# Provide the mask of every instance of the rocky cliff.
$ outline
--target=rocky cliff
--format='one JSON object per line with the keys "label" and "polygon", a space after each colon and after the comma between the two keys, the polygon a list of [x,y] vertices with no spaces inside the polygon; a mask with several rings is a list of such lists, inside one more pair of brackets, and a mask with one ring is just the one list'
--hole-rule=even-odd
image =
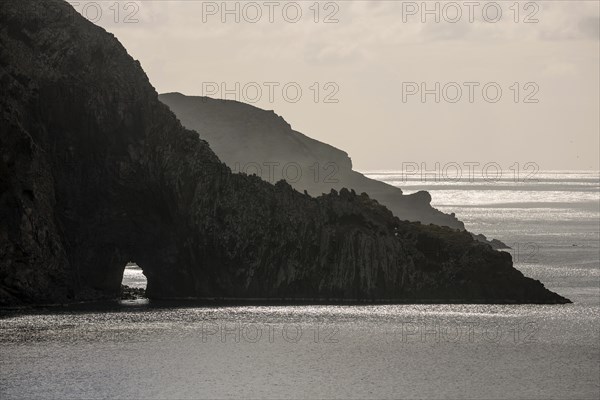
{"label": "rocky cliff", "polygon": [[64,302],[118,297],[123,271],[128,260],[140,265],[148,279],[147,295],[151,298],[215,297],[355,300],[565,303],[569,300],[545,289],[540,282],[525,277],[512,266],[511,256],[474,241],[469,233],[441,227],[402,221],[366,195],[343,189],[316,198],[297,192],[285,181],[272,185],[257,177],[231,173],[196,132],[184,129],[166,105],[162,104],[141,67],[110,34],[73,13],[71,7],[63,0],[3,0],[0,4],[0,250],[0,304]]}
{"label": "rocky cliff", "polygon": [[430,194],[424,191],[404,196],[401,189],[367,177],[352,169],[352,162],[347,153],[327,144],[320,142],[292,129],[289,123],[275,113],[236,101],[184,95],[179,93],[168,93],[159,95],[159,100],[168,105],[186,128],[197,131],[202,139],[206,140],[219,158],[235,172],[254,174],[272,183],[284,179],[300,192],[306,191],[313,196],[344,188],[353,189],[357,192],[365,192],[385,206],[402,220],[415,221],[460,229],[464,229],[464,224],[452,215],[445,214],[432,207]]}

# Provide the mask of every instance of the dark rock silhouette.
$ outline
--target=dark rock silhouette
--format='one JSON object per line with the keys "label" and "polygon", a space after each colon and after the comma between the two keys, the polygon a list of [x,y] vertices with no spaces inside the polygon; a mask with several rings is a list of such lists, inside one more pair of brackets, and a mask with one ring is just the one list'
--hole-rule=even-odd
{"label": "dark rock silhouette", "polygon": [[[236,101],[197,96],[188,96],[178,93],[159,94],[159,99],[170,107],[186,128],[197,131],[202,139],[206,140],[218,157],[236,172],[256,175],[272,183],[284,179],[297,190],[315,196],[344,188],[352,189],[360,193],[365,192],[392,211],[394,215],[403,220],[446,226],[463,230],[466,226],[453,214],[445,214],[431,206],[432,196],[426,191],[405,195],[400,188],[367,177],[352,169],[352,162],[347,153],[328,144],[318,141],[292,129],[289,123],[275,113]],[[490,241],[482,234],[472,234],[477,241],[489,244],[495,249],[510,248],[496,238]]]}
{"label": "dark rock silhouette", "polygon": [[146,298],[145,289],[139,288],[130,287],[126,285],[121,285],[121,289],[120,298],[123,300],[135,300],[142,299]]}
{"label": "dark rock silhouette", "polygon": [[186,128],[197,131],[202,139],[206,140],[218,157],[234,171],[257,175],[270,182],[285,179],[298,191],[307,191],[310,195],[318,196],[331,190],[352,189],[359,193],[365,192],[392,211],[399,219],[464,229],[464,224],[453,215],[445,214],[432,207],[430,194],[423,191],[405,196],[401,189],[367,177],[352,169],[352,161],[346,152],[306,136],[294,130],[284,119],[273,112],[235,101],[185,95],[178,93],[159,94],[159,99],[170,107]]}
{"label": "dark rock silhouette", "polygon": [[473,238],[483,243],[488,243],[493,248],[497,250],[504,249],[510,249],[512,248],[503,242],[497,239],[493,239],[489,240],[488,239],[485,235],[481,234],[472,234]]}
{"label": "dark rock silhouette", "polygon": [[196,132],[184,129],[166,105],[162,104],[141,67],[111,35],[73,12],[71,6],[62,1],[4,0],[0,3],[0,221],[0,304],[51,303],[119,297],[124,265],[133,260],[143,269],[148,281],[146,293],[149,298],[243,298],[371,301],[502,302],[563,303],[568,300],[546,289],[540,282],[525,277],[512,266],[511,256],[474,240],[469,233],[447,228],[403,221],[368,196],[344,189],[315,198],[299,193],[284,181],[272,185],[256,177],[231,173]]}

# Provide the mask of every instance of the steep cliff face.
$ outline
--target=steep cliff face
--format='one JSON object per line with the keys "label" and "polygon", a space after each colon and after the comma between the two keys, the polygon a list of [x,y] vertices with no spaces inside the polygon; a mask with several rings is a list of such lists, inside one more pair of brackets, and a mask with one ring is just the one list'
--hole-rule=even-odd
{"label": "steep cliff face", "polygon": [[268,181],[273,182],[284,179],[300,192],[306,191],[313,196],[344,188],[352,189],[360,193],[365,192],[385,206],[402,220],[415,221],[460,229],[464,229],[464,224],[452,215],[445,214],[431,206],[431,196],[426,192],[404,195],[401,189],[369,178],[352,169],[352,162],[347,153],[327,144],[320,142],[294,130],[284,119],[273,112],[260,109],[237,101],[214,99],[206,97],[185,96],[179,93],[160,94],[159,99],[170,107],[185,127],[197,131],[202,139],[206,140],[218,157],[234,171],[257,175]]}
{"label": "steep cliff face", "polygon": [[151,298],[208,297],[346,299],[362,300],[562,303],[568,301],[513,268],[510,256],[477,242],[466,232],[402,221],[369,197],[344,190],[315,198],[297,192],[284,181],[272,185],[256,177],[232,173],[195,132],[183,128],[167,106],[161,103],[138,62],[132,59],[113,36],[72,13],[69,4],[59,0],[5,0],[0,3],[0,132],[0,304],[59,302],[117,297],[125,264],[132,259],[142,267],[148,279],[147,295]]}

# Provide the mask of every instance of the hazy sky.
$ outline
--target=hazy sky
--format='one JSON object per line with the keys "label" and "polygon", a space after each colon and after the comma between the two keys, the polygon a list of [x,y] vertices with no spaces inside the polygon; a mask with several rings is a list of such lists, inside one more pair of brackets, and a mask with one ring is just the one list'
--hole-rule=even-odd
{"label": "hazy sky", "polygon": [[[159,93],[176,91],[191,95],[211,94],[223,98],[224,92],[210,83],[223,84],[232,92],[225,97],[248,102],[265,109],[273,109],[299,131],[349,152],[357,169],[400,169],[403,162],[425,163],[433,169],[434,163],[495,162],[507,169],[515,163],[535,162],[543,169],[599,169],[599,69],[599,1],[581,1],[489,2],[427,2],[425,11],[422,2],[380,1],[294,2],[227,2],[228,15],[222,2],[158,0],[130,2],[96,1],[70,1],[78,11],[116,35],[134,58],[138,59]],[[423,100],[422,89],[430,90]]]}

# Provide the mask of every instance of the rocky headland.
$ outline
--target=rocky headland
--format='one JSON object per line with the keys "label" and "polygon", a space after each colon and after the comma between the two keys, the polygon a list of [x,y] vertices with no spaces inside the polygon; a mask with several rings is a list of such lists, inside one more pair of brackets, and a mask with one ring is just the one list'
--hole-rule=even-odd
{"label": "rocky headland", "polygon": [[353,169],[352,161],[348,154],[344,151],[295,131],[287,121],[273,111],[261,109],[241,102],[198,96],[188,96],[178,93],[159,94],[159,99],[169,106],[184,126],[199,133],[200,137],[208,142],[215,154],[235,172],[254,174],[272,183],[283,179],[300,192],[306,191],[313,196],[319,196],[332,190],[352,189],[359,193],[365,192],[386,207],[402,220],[416,221],[464,230],[464,224],[453,215],[446,214],[432,207],[430,193],[423,191],[407,195],[399,188],[370,178]]}
{"label": "rocky headland", "polygon": [[119,297],[123,272],[128,261],[136,261],[148,279],[146,294],[150,299],[181,298],[288,299],[407,302],[565,303],[569,300],[546,289],[541,282],[526,277],[512,266],[511,256],[473,239],[470,233],[453,228],[403,221],[368,195],[344,189],[315,197],[297,191],[284,181],[270,184],[258,177],[232,173],[197,133],[184,128],[166,105],[162,104],[139,63],[131,57],[114,36],[72,12],[71,5],[61,0],[3,0],[0,5],[0,305],[58,303]]}

